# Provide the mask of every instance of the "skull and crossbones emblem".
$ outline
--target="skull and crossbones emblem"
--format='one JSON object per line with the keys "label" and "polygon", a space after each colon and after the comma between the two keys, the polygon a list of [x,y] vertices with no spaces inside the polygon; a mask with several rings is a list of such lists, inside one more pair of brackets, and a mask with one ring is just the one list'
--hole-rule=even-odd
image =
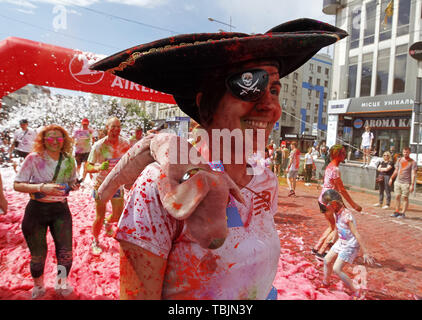
{"label": "skull and crossbones emblem", "polygon": [[239,82],[236,83],[242,88],[242,92],[241,90],[240,95],[248,94],[251,90],[252,92],[253,93],[262,91],[260,89],[256,87],[258,83],[259,79],[259,77],[253,84],[253,74],[250,72],[246,72],[242,74],[241,79],[244,85],[243,85]]}

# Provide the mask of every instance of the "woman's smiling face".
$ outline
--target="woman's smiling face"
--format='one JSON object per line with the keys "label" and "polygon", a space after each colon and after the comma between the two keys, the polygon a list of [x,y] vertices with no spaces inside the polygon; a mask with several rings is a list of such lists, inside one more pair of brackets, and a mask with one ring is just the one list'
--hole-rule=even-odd
{"label": "woman's smiling face", "polygon": [[50,130],[45,133],[44,140],[45,148],[50,151],[55,152],[61,151],[62,148],[64,144],[64,138],[62,133],[58,130]]}
{"label": "woman's smiling face", "polygon": [[252,129],[255,138],[258,130],[265,130],[265,141],[267,141],[270,134],[275,123],[281,116],[281,107],[279,101],[279,96],[281,87],[278,70],[274,65],[268,62],[256,62],[247,64],[238,71],[246,71],[254,69],[261,69],[267,72],[269,77],[265,91],[259,99],[255,101],[244,101],[227,90],[220,101],[214,114],[213,119],[207,129],[227,129],[231,132],[236,129],[240,129],[244,134],[246,129]]}

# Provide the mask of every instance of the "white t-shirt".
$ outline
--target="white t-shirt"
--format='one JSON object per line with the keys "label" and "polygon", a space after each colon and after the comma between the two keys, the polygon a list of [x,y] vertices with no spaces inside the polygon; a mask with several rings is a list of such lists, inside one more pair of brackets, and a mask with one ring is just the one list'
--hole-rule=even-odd
{"label": "white t-shirt", "polygon": [[[116,240],[124,240],[141,247],[167,260],[167,264],[162,294],[162,299],[210,299],[215,300],[226,299],[230,300],[241,299],[266,299],[269,293],[276,274],[280,251],[280,243],[273,219],[278,207],[278,183],[273,173],[265,168],[262,174],[253,176],[247,187],[255,191],[260,197],[243,187],[241,191],[247,205],[242,205],[232,198],[227,210],[229,233],[224,243],[220,248],[213,250],[202,248],[181,229],[182,222],[172,218],[162,206],[157,189],[156,182],[161,174],[158,163],[153,163],[146,167],[135,183],[120,219],[116,236]],[[251,222],[245,227],[249,216]]]}
{"label": "white t-shirt", "polygon": [[[15,182],[35,183],[33,184],[42,183],[47,183],[52,181],[58,161],[53,159],[45,152],[41,154],[33,152],[27,156],[23,162],[20,170],[15,177]],[[76,181],[76,163],[74,157],[65,157],[62,161],[59,172],[56,179],[56,183],[66,183],[71,184]]]}
{"label": "white t-shirt", "polygon": [[14,140],[12,141],[19,141],[19,145],[14,148],[19,151],[26,152],[28,153],[32,151],[33,144],[35,139],[37,135],[37,132],[33,129],[29,128],[25,131],[20,128],[14,134]]}
{"label": "white t-shirt", "polygon": [[306,155],[305,153],[305,164],[308,165],[313,164],[313,159],[311,154],[307,153]]}
{"label": "white t-shirt", "polygon": [[351,231],[348,222],[352,222],[356,228],[356,222],[352,213],[349,209],[345,208],[339,213],[335,215],[336,222],[336,227],[337,227],[340,245],[343,247],[359,247],[359,244],[356,238]]}
{"label": "white t-shirt", "polygon": [[362,135],[362,144],[361,142],[362,147],[370,147],[371,145],[371,141],[374,137],[372,132],[367,132],[365,131]]}

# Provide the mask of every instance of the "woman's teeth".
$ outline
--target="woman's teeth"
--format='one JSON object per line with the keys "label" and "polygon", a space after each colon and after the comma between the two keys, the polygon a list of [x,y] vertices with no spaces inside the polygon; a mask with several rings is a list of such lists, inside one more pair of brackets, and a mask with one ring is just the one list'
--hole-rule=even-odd
{"label": "woman's teeth", "polygon": [[245,121],[248,126],[260,129],[266,129],[268,125],[268,122],[256,121],[249,120],[245,120]]}

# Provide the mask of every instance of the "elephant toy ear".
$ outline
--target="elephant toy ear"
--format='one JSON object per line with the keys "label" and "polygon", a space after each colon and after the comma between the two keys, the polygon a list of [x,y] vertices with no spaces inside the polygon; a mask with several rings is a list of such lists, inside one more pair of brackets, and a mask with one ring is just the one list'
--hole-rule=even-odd
{"label": "elephant toy ear", "polygon": [[186,181],[180,184],[176,181],[170,181],[171,177],[165,177],[159,180],[157,184],[159,193],[164,207],[169,213],[170,215],[179,220],[185,220],[193,213],[209,192],[211,187],[209,181],[213,181],[215,179],[211,173],[204,171],[200,171]]}

